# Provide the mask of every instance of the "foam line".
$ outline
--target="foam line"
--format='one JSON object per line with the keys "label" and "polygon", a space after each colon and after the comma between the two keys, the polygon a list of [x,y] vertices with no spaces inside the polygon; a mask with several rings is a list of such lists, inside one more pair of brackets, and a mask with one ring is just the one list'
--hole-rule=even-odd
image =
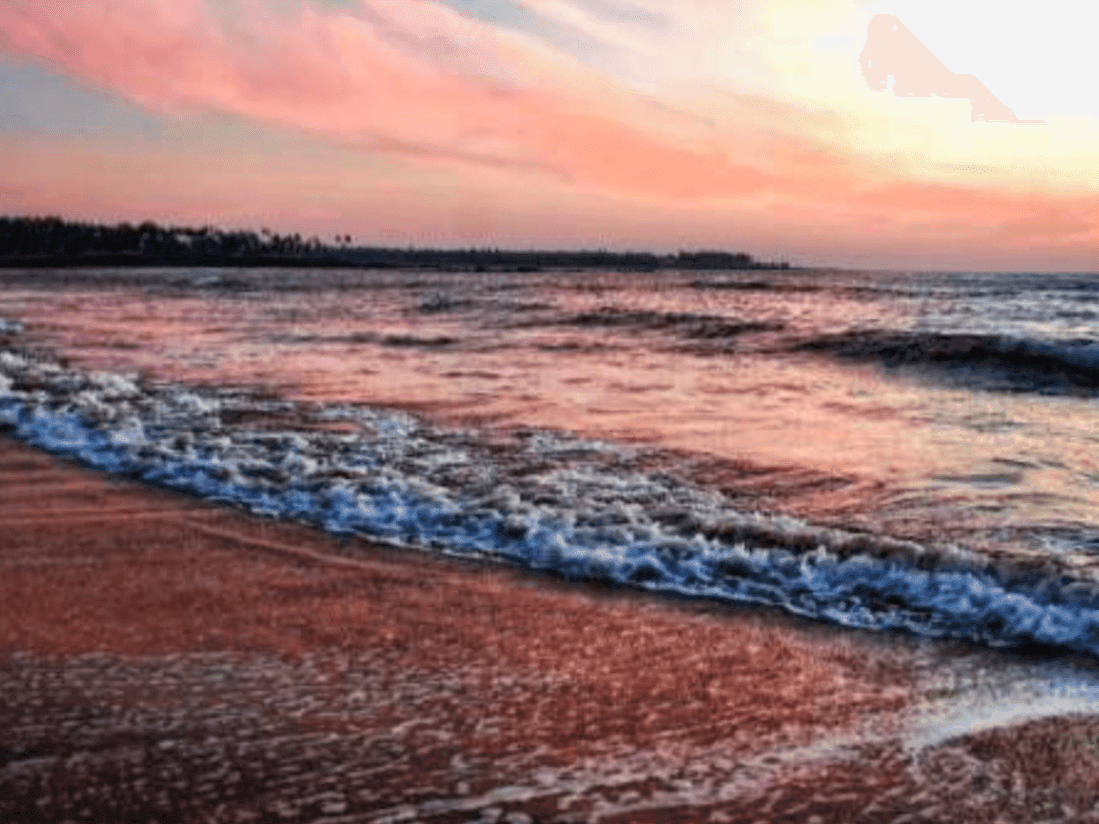
{"label": "foam line", "polygon": [[[335,535],[356,535],[453,553],[481,553],[522,566],[576,578],[602,580],[661,593],[777,607],[797,615],[851,627],[905,631],[928,637],[965,638],[1000,647],[1036,643],[1099,654],[1099,599],[1094,585],[1052,576],[1006,575],[961,550],[935,553],[919,545],[826,529],[794,519],[741,512],[727,507],[719,494],[689,487],[656,474],[628,473],[602,462],[622,460],[627,448],[544,432],[528,433],[523,447],[549,468],[537,472],[491,464],[493,452],[402,415],[372,409],[330,406],[319,410],[230,392],[145,384],[133,377],[70,370],[11,351],[0,351],[0,424],[22,441],[91,466],[264,515],[305,521]],[[363,434],[244,428],[223,423],[242,408],[359,423]]]}

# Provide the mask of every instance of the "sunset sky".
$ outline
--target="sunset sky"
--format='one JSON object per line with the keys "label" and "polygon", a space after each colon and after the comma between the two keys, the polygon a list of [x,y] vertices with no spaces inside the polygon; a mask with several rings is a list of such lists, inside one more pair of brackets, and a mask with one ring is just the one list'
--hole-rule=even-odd
{"label": "sunset sky", "polygon": [[[1076,0],[1053,0],[1026,6],[971,0],[0,0],[0,214],[55,214],[79,220],[157,222],[352,236],[356,242],[407,245],[640,249],[723,248],[801,265],[1099,271],[1099,69],[1091,48],[1099,15]],[[1021,119],[1044,119],[1045,125],[972,122],[967,99],[901,97],[869,89],[858,63],[871,17],[894,14],[953,72],[973,74]]]}

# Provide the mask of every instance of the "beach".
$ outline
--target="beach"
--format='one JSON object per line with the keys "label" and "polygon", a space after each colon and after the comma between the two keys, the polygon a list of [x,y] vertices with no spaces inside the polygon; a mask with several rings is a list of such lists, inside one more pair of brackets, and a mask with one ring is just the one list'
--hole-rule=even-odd
{"label": "beach", "polygon": [[1095,43],[1079,2],[1004,15],[994,4],[661,0],[0,0],[0,479],[0,824],[1099,824],[1099,152],[1099,107],[1070,87]]}
{"label": "beach", "polygon": [[[859,821],[1099,821],[1099,716],[1054,717],[917,748],[905,744],[907,711],[947,696],[918,645],[712,605],[662,601],[640,593],[326,536],[309,527],[263,519],[89,471],[4,439],[0,446],[3,588],[0,819],[14,821]],[[940,669],[973,651],[941,650]]]}
{"label": "beach", "polygon": [[[1079,281],[1019,276],[913,278],[877,273],[488,273],[172,270],[12,271],[0,293],[0,587],[0,821],[876,822],[1099,821],[1099,638],[1093,348],[1080,342]],[[989,329],[1014,322],[1012,338]]]}

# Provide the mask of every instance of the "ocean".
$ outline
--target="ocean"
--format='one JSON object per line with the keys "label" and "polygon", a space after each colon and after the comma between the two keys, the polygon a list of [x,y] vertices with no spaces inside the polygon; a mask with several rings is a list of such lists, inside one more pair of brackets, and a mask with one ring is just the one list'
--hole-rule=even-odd
{"label": "ocean", "polygon": [[334,533],[686,598],[714,600],[850,627],[1009,648],[1099,653],[1099,279],[1076,274],[863,272],[830,270],[445,272],[279,269],[85,269],[0,273],[0,428],[27,443],[91,466],[270,517],[302,521]]}

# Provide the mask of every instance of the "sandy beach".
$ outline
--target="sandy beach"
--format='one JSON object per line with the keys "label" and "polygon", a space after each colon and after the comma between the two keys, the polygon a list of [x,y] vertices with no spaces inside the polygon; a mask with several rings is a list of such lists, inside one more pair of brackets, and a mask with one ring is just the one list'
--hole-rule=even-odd
{"label": "sandy beach", "polygon": [[[1099,821],[1099,719],[1088,716],[1045,718],[915,748],[905,739],[910,710],[951,696],[928,675],[926,651],[904,639],[882,639],[714,605],[672,602],[622,590],[330,537],[304,526],[260,519],[80,468],[5,439],[0,450],[0,821],[131,821],[734,822]],[[983,654],[959,647],[937,653],[962,662]]]}
{"label": "sandy beach", "polygon": [[1081,95],[1070,80],[1094,75],[1094,17],[1083,3],[1042,4],[1013,15],[995,3],[754,0],[0,0],[0,427],[0,824],[1099,824],[1099,95]]}

